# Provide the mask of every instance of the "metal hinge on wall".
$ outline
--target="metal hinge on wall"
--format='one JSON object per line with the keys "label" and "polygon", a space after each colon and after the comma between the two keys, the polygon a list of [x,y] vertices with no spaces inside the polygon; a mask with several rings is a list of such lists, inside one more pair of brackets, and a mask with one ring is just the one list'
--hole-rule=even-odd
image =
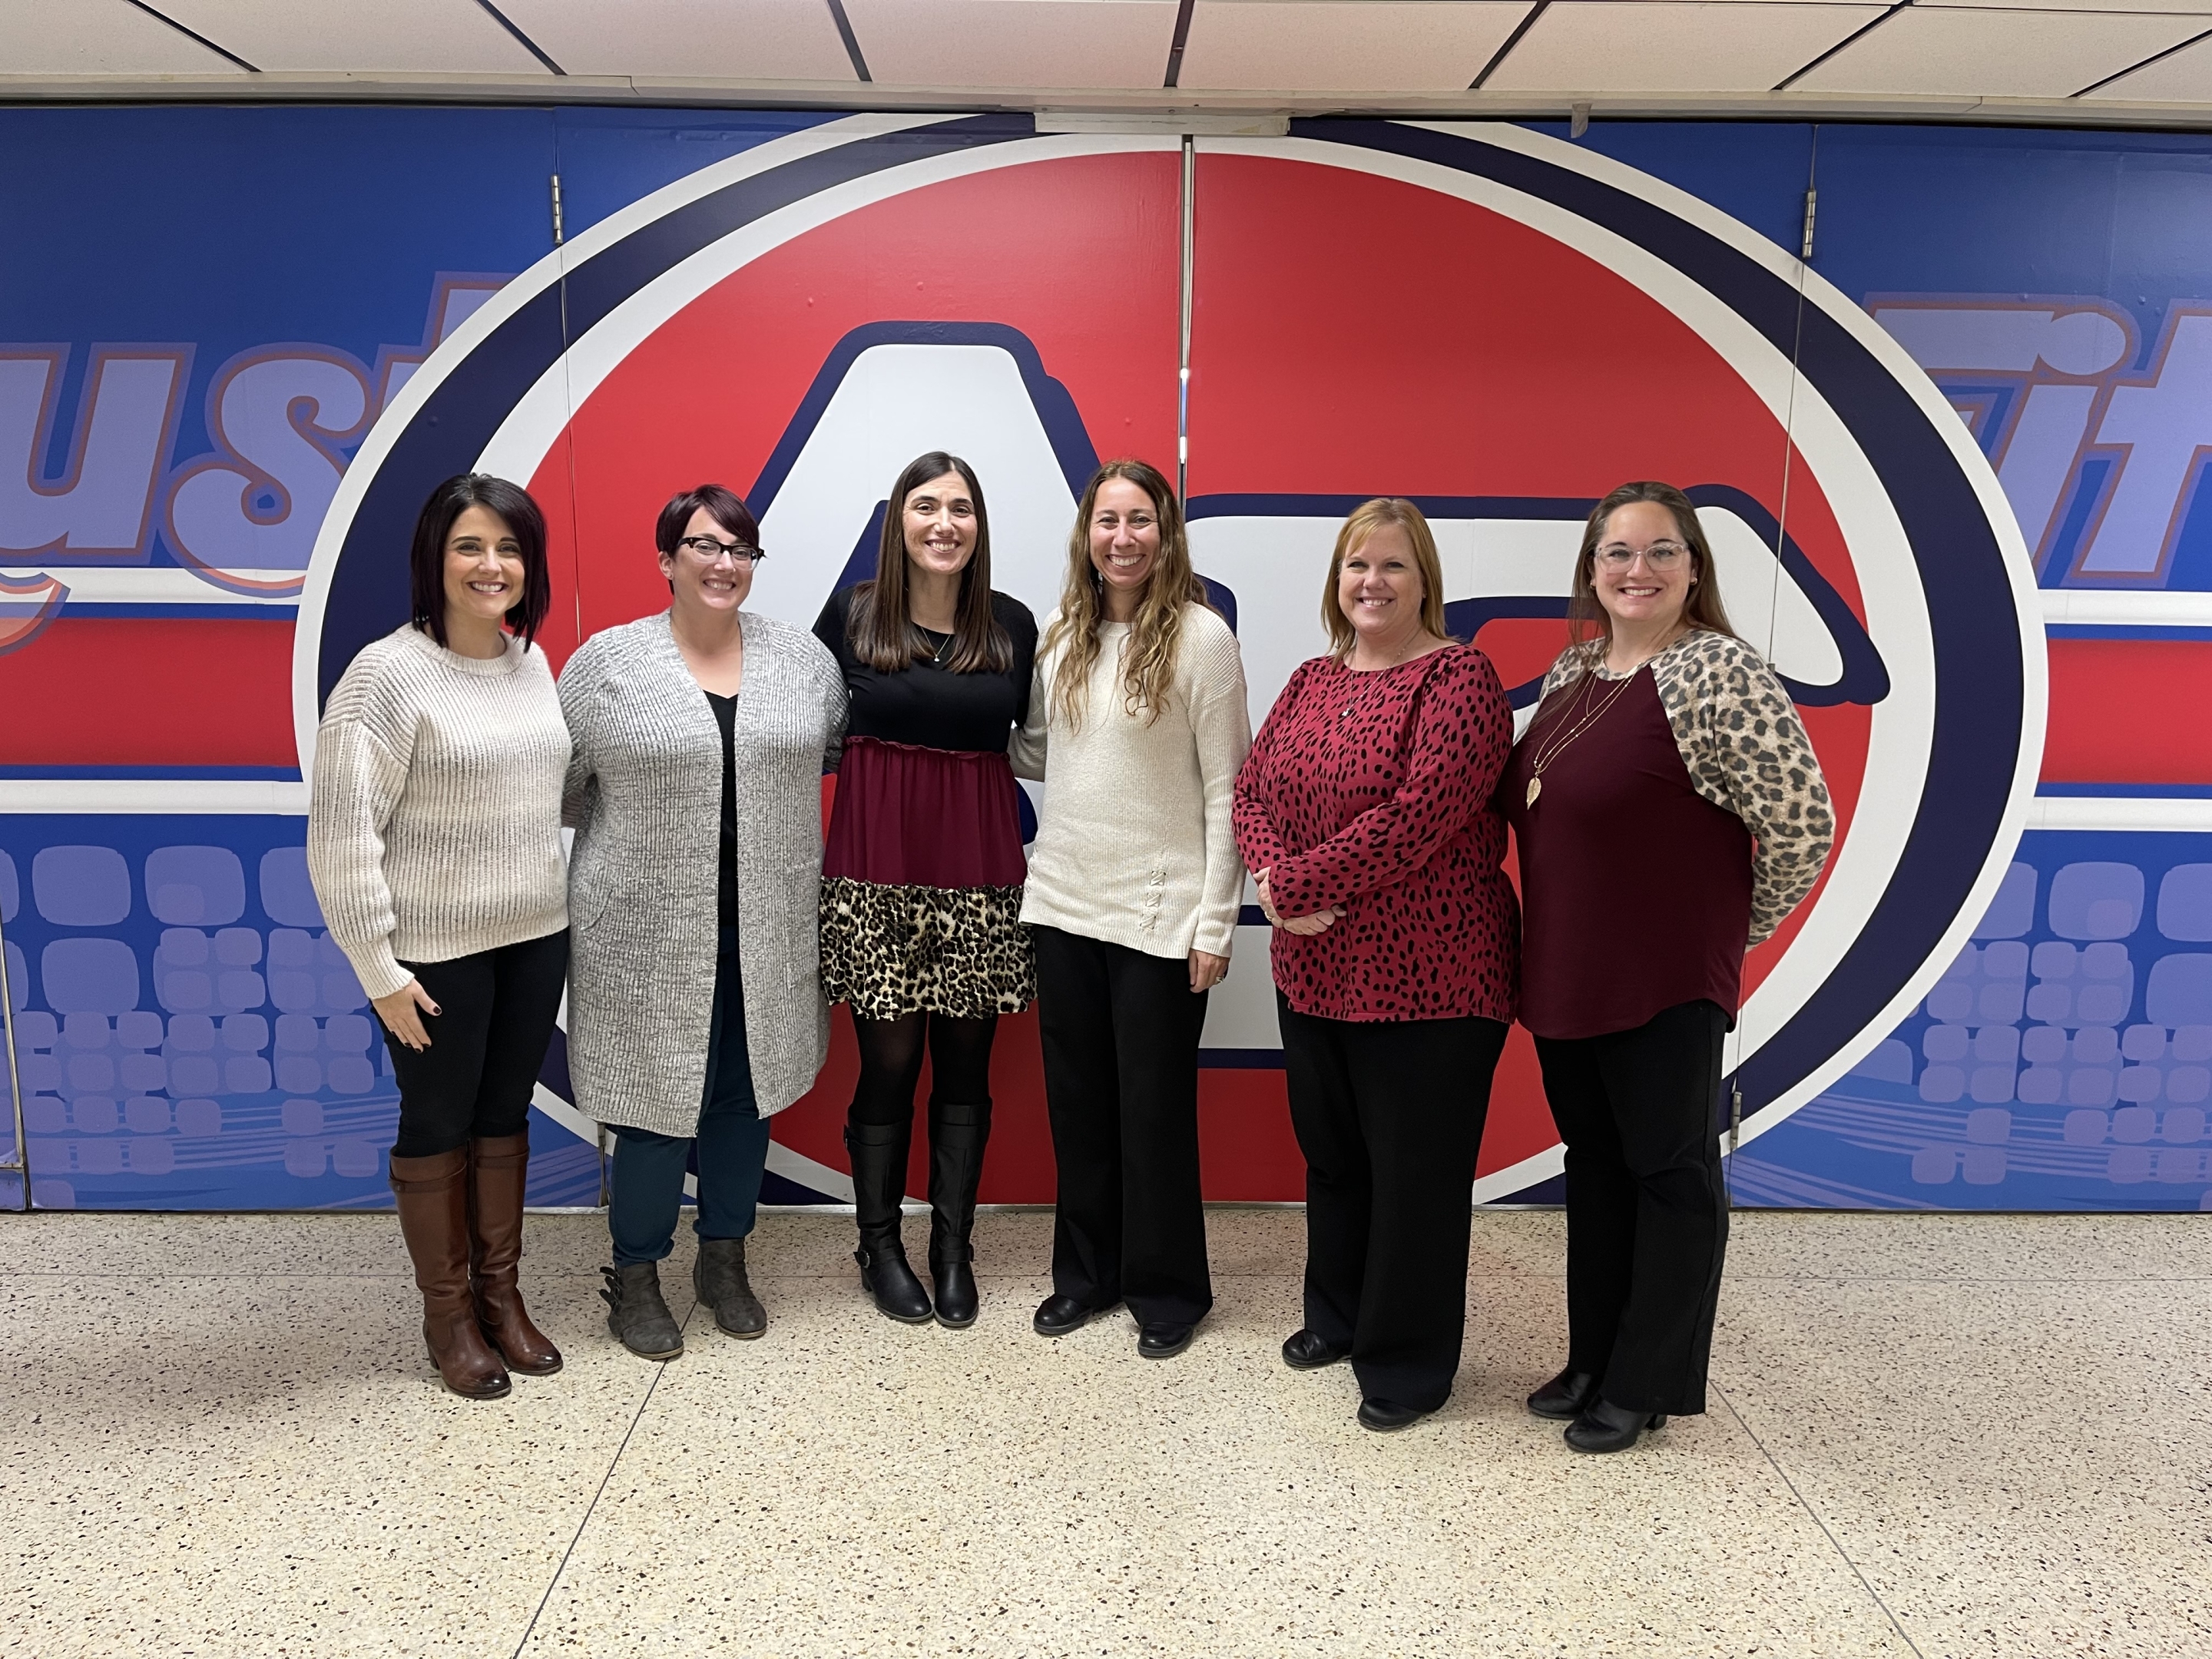
{"label": "metal hinge on wall", "polygon": [[1815,221],[1817,200],[1817,189],[1808,188],[1805,197],[1802,240],[1800,256],[1801,261],[1809,263],[1814,255]]}
{"label": "metal hinge on wall", "polygon": [[561,246],[564,240],[562,185],[560,175],[556,173],[550,176],[552,239],[556,246]]}

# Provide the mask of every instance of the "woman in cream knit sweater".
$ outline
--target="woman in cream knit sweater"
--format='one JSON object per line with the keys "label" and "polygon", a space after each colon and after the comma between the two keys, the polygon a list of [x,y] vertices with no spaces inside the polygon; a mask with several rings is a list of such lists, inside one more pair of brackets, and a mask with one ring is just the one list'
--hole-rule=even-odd
{"label": "woman in cream knit sweater", "polygon": [[561,1354],[530,1321],[517,1288],[531,1100],[560,1002],[569,945],[560,804],[571,747],[550,670],[532,638],[550,610],[544,517],[526,491],[501,478],[466,474],[440,484],[422,509],[411,548],[412,620],[360,652],[331,695],[317,738],[307,834],[308,865],[331,936],[345,952],[386,1030],[400,1095],[398,1133],[388,1162],[402,1230],[424,1299],[427,1347],[447,1388],[474,1399],[508,1394],[510,1371],[542,1376],[561,1369]]}
{"label": "woman in cream knit sweater", "polygon": [[1059,1183],[1053,1264],[1054,1291],[1034,1316],[1039,1334],[1060,1336],[1124,1298],[1140,1327],[1139,1352],[1158,1358],[1181,1353],[1212,1304],[1199,1179],[1196,1056],[1209,989],[1226,974],[1244,878],[1231,826],[1234,780],[1251,742],[1240,647],[1191,568],[1180,507],[1165,477],[1141,460],[1105,465],[1088,484],[1073,532],[1065,591],[1038,652],[1028,720],[1012,750],[1018,775],[1047,781],[1021,915],[1035,938],[1044,1067]]}

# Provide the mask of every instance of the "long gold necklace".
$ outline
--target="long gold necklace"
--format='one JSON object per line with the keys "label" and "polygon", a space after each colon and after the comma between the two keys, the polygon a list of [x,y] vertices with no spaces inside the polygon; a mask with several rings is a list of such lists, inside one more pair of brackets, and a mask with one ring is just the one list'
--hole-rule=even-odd
{"label": "long gold necklace", "polygon": [[[1634,678],[1633,672],[1618,682],[1602,702],[1597,702],[1565,733],[1540,743],[1534,754],[1530,777],[1525,794],[1525,805],[1533,809],[1541,791],[1541,773],[1577,738],[1607,711]],[[1590,684],[1597,677],[1594,670],[1586,671],[1583,684],[1576,699],[1571,701],[1561,724],[1572,716],[1577,702],[1588,699]]]}

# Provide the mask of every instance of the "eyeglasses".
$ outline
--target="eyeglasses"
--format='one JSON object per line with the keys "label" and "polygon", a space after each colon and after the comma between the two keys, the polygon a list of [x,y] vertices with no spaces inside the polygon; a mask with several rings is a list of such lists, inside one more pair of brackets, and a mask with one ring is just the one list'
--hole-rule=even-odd
{"label": "eyeglasses", "polygon": [[741,542],[722,542],[709,537],[700,536],[682,538],[677,545],[710,566],[726,555],[749,564],[757,564],[766,556],[763,550]]}
{"label": "eyeglasses", "polygon": [[1610,544],[1595,549],[1595,560],[1609,570],[1626,570],[1640,556],[1649,568],[1656,571],[1670,570],[1678,565],[1689,550],[1684,544],[1662,540],[1639,551],[1622,544]]}

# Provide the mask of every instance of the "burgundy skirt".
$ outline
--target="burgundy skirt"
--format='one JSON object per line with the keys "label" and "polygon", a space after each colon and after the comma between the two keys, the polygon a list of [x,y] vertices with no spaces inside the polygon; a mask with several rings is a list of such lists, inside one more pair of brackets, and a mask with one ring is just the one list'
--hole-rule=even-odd
{"label": "burgundy skirt", "polygon": [[821,912],[822,981],[830,1000],[848,1002],[858,1018],[890,1020],[919,1010],[967,1018],[1019,1011],[1035,998],[1035,970],[1028,931],[1018,921],[1026,870],[1019,830],[1018,790],[1005,753],[943,750],[853,737],[844,745],[824,858]]}

